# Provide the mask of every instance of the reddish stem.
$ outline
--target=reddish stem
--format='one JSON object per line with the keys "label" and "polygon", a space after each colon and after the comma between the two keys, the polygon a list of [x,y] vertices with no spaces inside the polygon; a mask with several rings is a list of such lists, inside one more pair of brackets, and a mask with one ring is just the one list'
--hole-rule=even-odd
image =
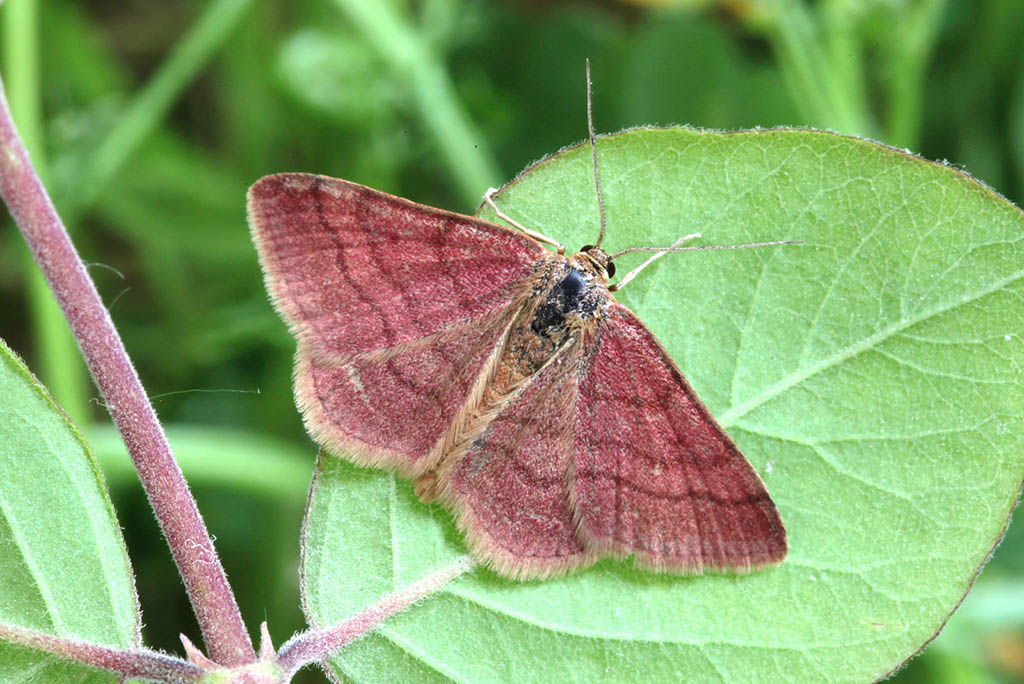
{"label": "reddish stem", "polygon": [[159,422],[110,317],[34,169],[12,121],[0,81],[0,191],[57,300],[132,459],[183,580],[211,657],[223,666],[235,666],[255,661],[255,653],[224,571],[187,484],[171,452]]}
{"label": "reddish stem", "polygon": [[168,684],[190,684],[205,674],[203,670],[189,662],[144,649],[122,650],[101,645],[67,639],[7,624],[0,623],[0,638],[6,641],[26,646],[94,667],[109,670],[129,677]]}
{"label": "reddish stem", "polygon": [[416,582],[402,590],[394,592],[362,612],[342,622],[327,628],[315,629],[296,635],[282,646],[278,654],[278,664],[288,677],[306,664],[323,660],[339,648],[367,634],[389,617],[436,591],[453,579],[474,567],[475,562],[470,556],[463,556],[453,563]]}

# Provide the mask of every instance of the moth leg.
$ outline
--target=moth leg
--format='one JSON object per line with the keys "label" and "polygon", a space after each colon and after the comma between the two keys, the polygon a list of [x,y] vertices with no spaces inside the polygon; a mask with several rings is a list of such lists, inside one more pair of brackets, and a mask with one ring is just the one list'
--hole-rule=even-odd
{"label": "moth leg", "polygon": [[560,255],[565,253],[565,246],[551,238],[524,226],[508,216],[497,207],[493,200],[493,196],[498,192],[498,188],[489,188],[485,194],[483,200],[496,214],[500,218],[530,237],[540,242],[554,246]]}

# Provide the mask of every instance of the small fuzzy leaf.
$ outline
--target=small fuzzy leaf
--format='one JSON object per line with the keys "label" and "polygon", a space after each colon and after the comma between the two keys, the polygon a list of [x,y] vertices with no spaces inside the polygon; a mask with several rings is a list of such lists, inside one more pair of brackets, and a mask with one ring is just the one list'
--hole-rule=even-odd
{"label": "small fuzzy leaf", "polygon": [[[135,647],[140,623],[131,570],[120,530],[99,469],[82,436],[20,360],[0,340],[0,621],[63,637],[123,648]],[[119,677],[20,647],[0,644],[0,682],[117,682]]]}
{"label": "small fuzzy leaf", "polygon": [[[610,252],[636,245],[668,245],[681,235],[700,231],[705,245],[800,239],[801,246],[667,255],[624,289],[620,298],[646,322],[763,478],[789,531],[790,553],[780,566],[747,575],[667,576],[633,570],[627,562],[606,561],[576,575],[543,582],[509,582],[479,568],[333,657],[330,670],[342,681],[640,681],[680,682],[871,681],[896,669],[939,631],[1002,536],[1024,476],[1024,401],[1019,370],[1024,362],[1024,218],[1018,208],[963,172],[867,141],[804,129],[721,133],[674,128],[630,130],[598,141]],[[418,502],[407,481],[326,458],[319,464],[304,537],[304,595],[309,618],[320,626],[348,616],[466,552],[447,512]],[[529,169],[497,197],[508,215],[577,249],[595,240],[598,221],[588,146],[561,151]],[[616,263],[621,275],[645,257],[633,253]]]}

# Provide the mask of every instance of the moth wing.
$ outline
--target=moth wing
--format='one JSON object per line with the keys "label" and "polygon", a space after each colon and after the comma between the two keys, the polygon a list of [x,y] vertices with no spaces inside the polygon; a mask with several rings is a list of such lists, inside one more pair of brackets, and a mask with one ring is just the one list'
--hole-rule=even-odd
{"label": "moth wing", "polygon": [[332,454],[341,455],[361,465],[391,468],[411,477],[431,468],[440,456],[444,435],[459,412],[469,407],[484,390],[496,364],[507,327],[516,311],[512,306],[494,314],[382,353],[355,356],[346,361],[334,361],[309,352],[300,340],[294,370],[296,401],[310,434]]}
{"label": "moth wing", "polygon": [[514,287],[531,273],[535,260],[547,252],[538,243],[515,231],[488,222],[421,205],[347,181],[308,174],[278,174],[261,178],[248,192],[249,223],[274,304],[299,338],[322,355],[342,360],[359,353],[387,349],[443,331],[509,305]]}
{"label": "moth wing", "polygon": [[614,304],[609,318],[597,337],[598,348],[589,358],[580,380],[575,415],[575,456],[570,475],[570,499],[580,539],[590,551],[634,556],[636,564],[649,569],[698,574],[705,569],[745,571],[781,561],[787,553],[786,533],[777,510],[757,473],[704,407],[670,358],[644,324],[623,305]]}
{"label": "moth wing", "polygon": [[535,261],[547,252],[533,240],[501,226],[420,205],[346,181],[307,174],[280,174],[263,178],[250,189],[248,203],[249,221],[273,302],[298,339],[295,376],[296,397],[311,435],[333,453],[341,453],[359,464],[391,467],[411,475],[426,469],[431,448],[487,372]]}
{"label": "moth wing", "polygon": [[567,478],[572,458],[574,413],[577,391],[572,358],[578,358],[579,348],[566,349],[537,374],[493,416],[485,430],[446,460],[439,475],[441,500],[451,508],[473,554],[502,575],[516,579],[545,578],[591,565],[598,557],[586,549],[576,537],[567,494]]}

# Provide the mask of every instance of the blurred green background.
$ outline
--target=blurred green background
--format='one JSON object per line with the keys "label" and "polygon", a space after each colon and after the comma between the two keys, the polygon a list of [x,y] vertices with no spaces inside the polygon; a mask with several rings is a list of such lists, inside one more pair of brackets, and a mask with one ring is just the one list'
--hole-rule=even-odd
{"label": "blurred green background", "polygon": [[[297,586],[298,533],[315,451],[290,400],[292,340],[269,306],[245,222],[244,191],[259,176],[278,171],[310,171],[347,178],[431,205],[471,214],[486,188],[506,182],[529,162],[585,137],[583,58],[593,61],[595,123],[600,132],[641,124],[679,124],[725,129],[787,125],[812,126],[869,137],[962,167],[1019,204],[1024,196],[1024,4],[1019,0],[695,0],[574,3],[537,0],[339,0],[164,2],[152,0],[7,0],[0,10],[0,69],[17,123],[149,390],[216,541],[251,629],[266,618],[278,643],[303,626]],[[149,646],[178,651],[177,632],[199,636],[167,551],[93,386],[10,221],[0,237],[0,333],[28,362],[90,438],[102,460],[134,563]],[[895,677],[900,682],[1024,682],[1024,530],[1014,526],[942,636]],[[302,681],[323,681],[320,673],[306,672]]]}

